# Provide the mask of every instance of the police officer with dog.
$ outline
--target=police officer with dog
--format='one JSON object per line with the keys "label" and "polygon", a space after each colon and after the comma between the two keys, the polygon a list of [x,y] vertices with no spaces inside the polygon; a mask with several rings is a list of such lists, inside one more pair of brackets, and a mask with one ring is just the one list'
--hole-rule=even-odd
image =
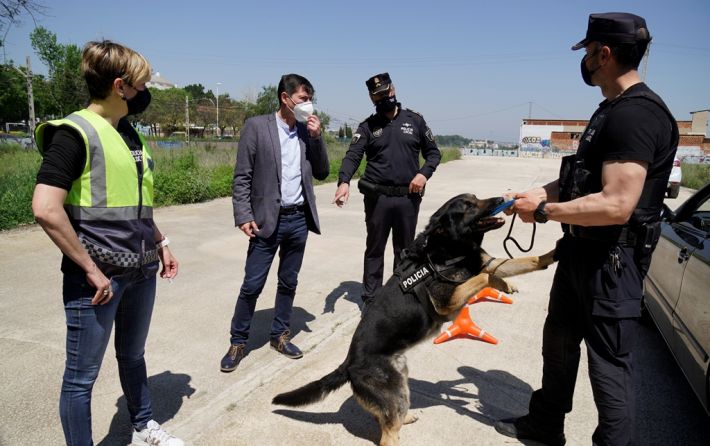
{"label": "police officer with dog", "polygon": [[540,188],[517,194],[512,211],[518,213],[524,221],[542,223],[553,220],[561,223],[565,236],[558,242],[556,257],[559,262],[551,289],[548,315],[543,330],[543,386],[532,394],[528,414],[518,418],[498,421],[495,426],[497,431],[510,437],[535,440],[551,445],[565,445],[564,416],[571,411],[582,339],[587,347],[589,375],[599,418],[592,439],[593,445],[628,445],[633,443],[634,412],[633,352],[645,276],[660,232],[660,218],[665,190],[678,143],[678,131],[676,121],[660,97],[641,81],[637,70],[651,40],[645,19],[626,13],[590,14],[586,37],[571,49],[587,51],[581,62],[582,78],[587,85],[600,87],[605,100],[600,104],[582,135],[577,153],[563,158],[559,178]]}
{"label": "police officer with dog", "polygon": [[[403,108],[396,98],[394,85],[388,73],[380,73],[365,81],[370,98],[377,112],[361,123],[353,137],[349,148],[343,160],[339,174],[338,185],[333,202],[341,208],[349,198],[349,184],[363,157],[368,158],[363,176],[358,182],[358,188],[364,196],[365,214],[367,234],[364,264],[362,297],[365,304],[369,303],[383,283],[384,253],[388,237],[391,230],[394,250],[394,267],[398,264],[401,251],[414,239],[419,209],[426,183],[439,164],[441,155],[433,136],[423,117],[419,113]],[[419,159],[421,153],[425,163],[420,167]]]}

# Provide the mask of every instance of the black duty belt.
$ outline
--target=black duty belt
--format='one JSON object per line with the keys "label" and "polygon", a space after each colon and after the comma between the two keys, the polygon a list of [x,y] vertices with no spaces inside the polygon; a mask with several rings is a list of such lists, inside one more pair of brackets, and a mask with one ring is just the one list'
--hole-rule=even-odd
{"label": "black duty belt", "polygon": [[622,227],[620,231],[612,231],[606,228],[602,229],[595,227],[587,227],[575,225],[569,225],[569,234],[576,238],[615,244],[617,243],[623,246],[636,246],[638,239],[637,234],[627,226]]}
{"label": "black duty belt", "polygon": [[298,212],[303,212],[305,208],[305,205],[301,204],[302,205],[282,206],[279,211],[279,215],[289,215],[294,214]]}
{"label": "black duty belt", "polygon": [[383,185],[372,183],[361,178],[358,182],[358,187],[361,192],[365,194],[378,194],[388,196],[405,196],[409,194],[409,185],[400,186],[388,185]]}

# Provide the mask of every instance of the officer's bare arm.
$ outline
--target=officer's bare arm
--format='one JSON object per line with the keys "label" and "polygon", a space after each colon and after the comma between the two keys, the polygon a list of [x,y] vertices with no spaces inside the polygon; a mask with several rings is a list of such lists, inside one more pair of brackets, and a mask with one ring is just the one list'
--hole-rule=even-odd
{"label": "officer's bare arm", "polygon": [[620,160],[622,161],[608,161],[603,164],[602,171],[602,191],[584,196],[565,203],[550,203],[545,206],[545,210],[550,220],[584,226],[596,226],[619,225],[627,223],[640,198],[646,176],[648,164],[644,162]]}

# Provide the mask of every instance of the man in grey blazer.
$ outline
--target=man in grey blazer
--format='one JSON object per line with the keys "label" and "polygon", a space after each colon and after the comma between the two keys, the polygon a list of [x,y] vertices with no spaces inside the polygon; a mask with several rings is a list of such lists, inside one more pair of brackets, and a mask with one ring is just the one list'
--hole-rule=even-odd
{"label": "man in grey blazer", "polygon": [[233,181],[233,201],[235,224],[250,239],[245,268],[245,275],[236,304],[231,324],[229,350],[221,361],[221,371],[228,372],[234,371],[245,355],[249,331],[257,300],[263,288],[275,255],[279,250],[278,282],[273,319],[270,332],[270,346],[291,359],[301,358],[303,354],[290,340],[290,321],[298,276],[302,263],[308,232],[320,233],[312,179],[325,179],[329,173],[329,163],[325,145],[322,138],[319,118],[314,114],[311,100],[315,91],[307,79],[296,74],[283,75],[277,89],[280,107],[275,113],[253,117],[247,120],[241,132]]}

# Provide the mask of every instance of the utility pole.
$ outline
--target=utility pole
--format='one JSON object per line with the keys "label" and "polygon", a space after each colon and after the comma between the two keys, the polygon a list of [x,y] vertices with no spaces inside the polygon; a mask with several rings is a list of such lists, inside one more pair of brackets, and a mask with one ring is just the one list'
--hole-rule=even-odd
{"label": "utility pole", "polygon": [[186,137],[187,143],[189,146],[190,138],[190,131],[189,110],[189,95],[186,95],[185,100],[185,104],[186,124]]}
{"label": "utility pole", "polygon": [[24,76],[26,77],[27,86],[28,106],[28,127],[30,135],[32,145],[34,148],[35,142],[35,119],[34,102],[32,82],[32,77],[33,77],[31,69],[30,58],[28,55],[26,58],[26,72],[24,72],[18,68],[13,65],[14,68]]}
{"label": "utility pole", "polygon": [[33,149],[35,145],[35,116],[34,103],[33,92],[32,77],[33,77],[31,69],[30,58],[29,56],[26,57],[27,71],[27,83],[28,99],[29,115],[28,124],[30,136]]}

